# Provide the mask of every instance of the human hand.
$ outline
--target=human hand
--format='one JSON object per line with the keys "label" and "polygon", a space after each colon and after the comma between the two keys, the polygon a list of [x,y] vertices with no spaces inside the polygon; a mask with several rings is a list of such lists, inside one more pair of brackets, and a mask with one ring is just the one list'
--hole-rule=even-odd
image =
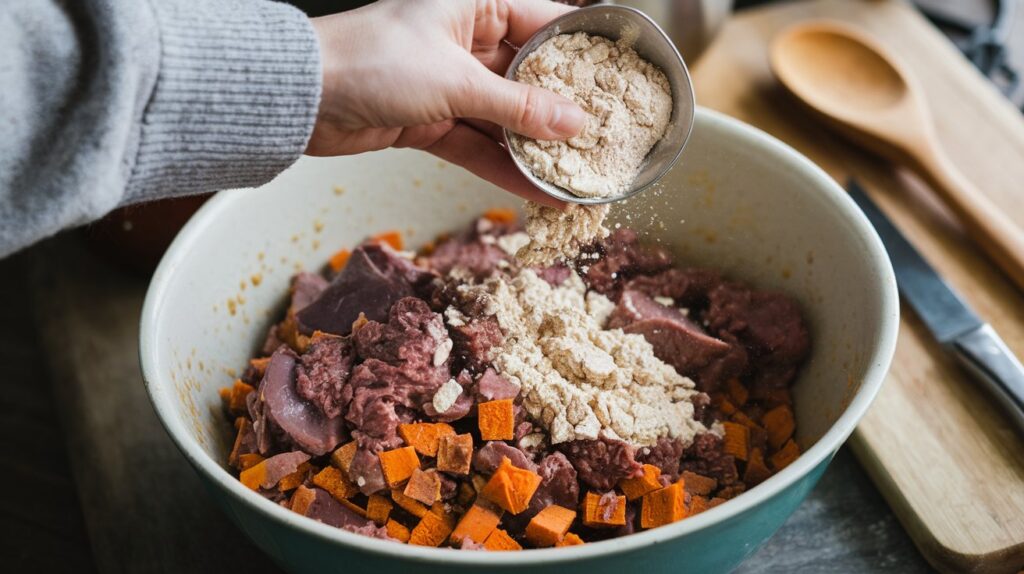
{"label": "human hand", "polygon": [[410,147],[428,151],[520,196],[556,207],[562,204],[534,187],[516,168],[502,143],[501,126],[535,139],[564,139],[580,133],[587,115],[574,102],[546,90],[507,80],[502,76],[516,53],[512,45],[521,46],[542,25],[572,8],[546,0],[382,0],[361,9],[311,20],[319,37],[323,66],[323,87],[319,115],[306,153],[319,156],[353,154],[390,147]]}

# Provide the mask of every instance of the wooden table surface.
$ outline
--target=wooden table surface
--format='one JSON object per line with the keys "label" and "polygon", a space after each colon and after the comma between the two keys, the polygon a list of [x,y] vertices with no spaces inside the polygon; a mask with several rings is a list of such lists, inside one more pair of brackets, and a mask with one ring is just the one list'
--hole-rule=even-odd
{"label": "wooden table surface", "polygon": [[[0,325],[0,436],[7,437],[0,453],[0,556],[5,558],[4,571],[46,574],[68,572],[83,574],[96,571],[74,481],[67,460],[64,435],[53,404],[48,361],[39,340],[29,300],[29,266],[46,246],[37,246],[0,262]],[[912,573],[930,570],[852,455],[843,448],[807,500],[771,540],[737,572],[887,572]],[[980,18],[984,18],[986,1],[958,2],[935,0],[931,4],[948,6],[958,14],[970,14],[963,5],[976,4]],[[1016,34],[1017,41],[1011,42],[1011,63],[1024,65],[1024,35]],[[1017,12],[1017,30],[1024,26],[1024,5]],[[114,271],[98,266],[97,272]]]}

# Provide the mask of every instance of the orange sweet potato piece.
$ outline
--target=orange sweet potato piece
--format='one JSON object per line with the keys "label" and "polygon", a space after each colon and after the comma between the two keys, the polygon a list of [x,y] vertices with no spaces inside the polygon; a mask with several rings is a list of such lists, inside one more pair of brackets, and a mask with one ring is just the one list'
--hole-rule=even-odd
{"label": "orange sweet potato piece", "polygon": [[481,437],[483,441],[498,440],[512,440],[514,436],[514,409],[512,399],[502,399],[478,404],[478,423]]}
{"label": "orange sweet potato piece", "polygon": [[756,428],[760,428],[757,422],[753,419],[746,413],[739,410],[731,415],[731,420],[734,422],[742,425],[746,427],[751,429]]}
{"label": "orange sweet potato piece", "polygon": [[404,246],[404,242],[401,234],[397,231],[392,230],[375,235],[371,237],[371,241],[389,244],[394,250],[402,250]]}
{"label": "orange sweet potato piece", "polygon": [[694,495],[691,499],[688,516],[694,516],[710,508],[708,504],[708,500],[704,496]]}
{"label": "orange sweet potato piece", "polygon": [[270,361],[270,357],[264,357],[262,358],[255,358],[250,360],[250,364],[255,370],[258,376],[262,378],[265,374],[266,368]]}
{"label": "orange sweet potato piece", "polygon": [[467,433],[459,435],[446,435],[439,437],[437,455],[437,466],[439,470],[455,474],[466,474],[470,473],[473,451],[473,436]]}
{"label": "orange sweet potato piece", "polygon": [[792,410],[788,405],[780,405],[765,413],[762,418],[766,430],[768,435],[768,443],[772,449],[780,449],[791,437],[795,429],[795,422]]}
{"label": "orange sweet potato piece", "polygon": [[639,477],[623,479],[619,484],[619,488],[623,491],[629,501],[632,501],[640,498],[646,494],[662,487],[659,478],[661,472],[659,468],[653,465],[647,464],[643,464],[643,474]]}
{"label": "orange sweet potato piece", "polygon": [[708,502],[708,509],[713,508],[727,502],[728,499],[720,497],[713,497]]}
{"label": "orange sweet potato piece", "polygon": [[490,534],[484,542],[484,547],[490,551],[509,551],[522,550],[522,546],[508,534],[505,530],[496,527]]}
{"label": "orange sweet potato piece", "polygon": [[771,456],[771,463],[776,472],[780,471],[799,457],[800,453],[799,446],[790,438],[780,450]]}
{"label": "orange sweet potato piece", "polygon": [[745,461],[748,459],[749,441],[749,427],[738,423],[726,421],[722,423],[725,431],[724,442],[724,452],[735,457],[736,459]]}
{"label": "orange sweet potato piece", "polygon": [[479,494],[512,514],[518,514],[526,509],[532,497],[542,481],[541,477],[535,472],[513,466],[508,457],[503,457],[501,464]]}
{"label": "orange sweet potato piece", "polygon": [[455,431],[451,426],[445,423],[413,423],[409,424],[399,424],[398,433],[408,446],[412,446],[421,455],[433,457],[437,456],[440,437],[445,436],[455,436]]}
{"label": "orange sweet potato piece", "polygon": [[367,513],[366,509],[360,506],[351,500],[349,499],[341,499],[337,501],[361,517],[367,518]]}
{"label": "orange sweet potato piece", "polygon": [[437,471],[433,469],[424,471],[417,467],[413,469],[413,472],[406,485],[403,494],[425,505],[432,505],[440,499],[441,480]]}
{"label": "orange sweet potato piece", "polygon": [[726,384],[726,389],[731,400],[736,406],[741,407],[746,403],[749,397],[749,391],[738,379],[735,378],[727,380]]}
{"label": "orange sweet potato piece", "polygon": [[435,547],[439,546],[447,540],[453,529],[452,521],[449,517],[431,512],[429,512],[421,518],[419,523],[415,526],[410,535],[409,544],[424,546],[431,546]]}
{"label": "orange sweet potato piece", "polygon": [[476,498],[476,491],[468,482],[461,482],[459,485],[455,500],[457,504],[464,507],[470,505]]}
{"label": "orange sweet potato piece", "polygon": [[292,490],[304,483],[309,473],[313,468],[311,464],[307,462],[300,464],[296,471],[282,478],[278,484],[278,490],[285,492]]}
{"label": "orange sweet potato piece", "polygon": [[526,538],[535,545],[539,547],[552,547],[564,538],[576,515],[575,511],[556,505],[552,505],[543,509],[531,519],[525,530]]}
{"label": "orange sweet potato piece", "polygon": [[496,511],[488,505],[474,504],[462,517],[451,534],[450,539],[453,544],[460,545],[467,538],[478,543],[483,543],[497,527],[501,518],[501,510]]}
{"label": "orange sweet potato piece", "polygon": [[291,510],[303,516],[307,515],[309,507],[314,501],[316,497],[315,491],[300,484],[295,490],[289,502],[289,506]]}
{"label": "orange sweet potato piece", "polygon": [[625,524],[626,496],[609,497],[593,492],[588,492],[585,497],[583,508],[583,525],[594,528],[620,526]]}
{"label": "orange sweet potato piece", "polygon": [[349,249],[343,248],[333,254],[328,261],[329,266],[333,272],[338,273],[346,266],[348,261],[351,256],[351,252]]}
{"label": "orange sweet potato piece", "polygon": [[743,477],[743,481],[750,486],[754,486],[762,482],[771,476],[772,472],[765,464],[762,452],[759,448],[753,448],[750,453],[749,459],[747,462]]}
{"label": "orange sweet potato piece", "polygon": [[685,490],[692,495],[701,495],[705,496],[709,494],[717,488],[717,480],[713,478],[708,477],[689,471],[682,471],[681,478],[683,478]]}
{"label": "orange sweet potato piece", "polygon": [[418,518],[421,518],[431,511],[429,508],[421,503],[407,496],[401,490],[395,489],[391,491],[392,500],[400,507],[410,514]]}
{"label": "orange sweet potato piece", "polygon": [[413,447],[409,446],[394,449],[382,452],[379,455],[381,466],[385,479],[390,486],[396,486],[411,477],[415,469],[419,469],[420,461]]}
{"label": "orange sweet potato piece", "polygon": [[336,449],[331,456],[331,464],[348,474],[351,463],[357,450],[357,444],[354,440]]}
{"label": "orange sweet potato piece", "polygon": [[228,409],[232,414],[239,415],[243,414],[247,412],[246,398],[248,394],[254,391],[254,387],[243,382],[239,379],[236,379],[231,389],[228,405]]}
{"label": "orange sweet potato piece", "polygon": [[482,216],[487,219],[495,223],[502,223],[506,224],[516,222],[518,218],[517,212],[513,209],[509,208],[493,208],[485,211]]}
{"label": "orange sweet potato piece", "polygon": [[584,541],[575,533],[569,532],[564,536],[562,540],[555,544],[555,547],[562,547],[579,545],[583,545]]}
{"label": "orange sweet potato piece", "polygon": [[641,510],[641,527],[646,528],[653,528],[680,520],[686,517],[685,498],[684,486],[680,481],[644,495]]}
{"label": "orange sweet potato piece", "polygon": [[385,496],[375,494],[371,494],[368,498],[366,512],[367,518],[371,519],[379,526],[383,526],[389,521],[389,517],[393,507],[393,503]]}
{"label": "orange sweet potato piece", "polygon": [[240,452],[244,445],[244,438],[251,433],[252,424],[246,417],[238,417],[234,420],[237,431],[235,440],[228,458],[228,463],[232,466],[239,467],[239,462]]}
{"label": "orange sweet potato piece", "polygon": [[243,454],[238,456],[238,462],[240,470],[246,470],[261,462],[266,459],[263,456],[256,453],[249,454]]}
{"label": "orange sweet potato piece", "polygon": [[392,519],[389,519],[386,524],[386,529],[389,536],[403,543],[408,543],[411,535],[409,528]]}
{"label": "orange sweet potato piece", "polygon": [[323,489],[333,496],[337,500],[346,500],[356,495],[359,491],[358,487],[353,483],[343,471],[333,466],[326,466],[318,473],[312,479],[313,484]]}

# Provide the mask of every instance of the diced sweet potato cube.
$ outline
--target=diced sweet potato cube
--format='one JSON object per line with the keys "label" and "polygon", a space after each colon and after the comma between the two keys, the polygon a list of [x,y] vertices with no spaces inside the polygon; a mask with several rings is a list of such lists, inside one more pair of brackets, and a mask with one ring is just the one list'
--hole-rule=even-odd
{"label": "diced sweet potato cube", "polygon": [[387,244],[397,251],[403,250],[404,242],[400,232],[392,230],[375,235],[371,239],[372,241]]}
{"label": "diced sweet potato cube", "polygon": [[780,449],[792,436],[795,429],[795,422],[793,413],[790,407],[786,405],[780,405],[765,413],[762,418],[768,435],[768,444],[773,449]]}
{"label": "diced sweet potato cube", "polygon": [[644,495],[641,510],[641,527],[646,528],[653,528],[680,520],[686,517],[685,497],[684,487],[681,483],[677,482],[670,485]]}
{"label": "diced sweet potato cube", "polygon": [[420,462],[414,448],[410,446],[382,452],[379,455],[381,466],[385,479],[391,487],[396,486],[410,478],[415,470],[419,468]]}
{"label": "diced sweet potato cube", "polygon": [[439,470],[455,474],[468,474],[470,471],[473,453],[473,436],[467,433],[459,435],[447,435],[439,437],[437,456],[437,466]]}
{"label": "diced sweet potato cube", "polygon": [[440,493],[441,481],[436,470],[432,469],[425,472],[419,468],[415,468],[405,487],[403,493],[410,498],[427,505],[432,505],[440,499]]}
{"label": "diced sweet potato cube", "polygon": [[759,424],[746,413],[742,411],[734,412],[731,417],[732,422],[740,424],[750,429],[757,428],[761,428]]}
{"label": "diced sweet potato cube", "polygon": [[588,492],[585,497],[583,508],[583,525],[594,528],[620,526],[625,524],[626,496],[614,496],[613,492],[604,495],[593,492]]}
{"label": "diced sweet potato cube", "polygon": [[717,497],[725,499],[731,499],[743,493],[746,489],[746,484],[739,482],[730,486],[720,489],[717,494]]}
{"label": "diced sweet potato cube", "polygon": [[347,264],[348,261],[351,256],[351,250],[343,248],[333,254],[329,260],[329,265],[332,271],[336,273],[340,272]]}
{"label": "diced sweet potato cube", "polygon": [[250,364],[255,371],[258,377],[262,378],[264,375],[271,358],[269,357],[265,357],[261,358],[256,358],[250,359]]}
{"label": "diced sweet potato cube", "polygon": [[750,486],[754,486],[762,482],[771,476],[771,471],[765,464],[763,456],[760,449],[755,448],[751,450],[750,454],[742,480]]}
{"label": "diced sweet potato cube", "polygon": [[429,512],[421,518],[419,523],[413,529],[409,540],[409,544],[437,547],[446,541],[454,528],[449,517],[437,514],[438,513]]}
{"label": "diced sweet potato cube", "polygon": [[309,473],[313,468],[311,464],[307,462],[300,464],[296,471],[282,478],[278,483],[278,490],[285,492],[292,490],[304,483]]}
{"label": "diced sweet potato cube", "polygon": [[435,457],[438,453],[439,439],[443,436],[455,436],[455,431],[451,426],[445,423],[413,423],[409,424],[399,424],[398,433],[407,445],[414,447],[417,453],[426,456]]}
{"label": "diced sweet potato cube", "polygon": [[482,504],[474,504],[462,517],[456,526],[450,537],[453,544],[460,545],[464,539],[468,538],[477,543],[483,544],[498,525],[501,518],[500,510],[496,512],[491,508]]}
{"label": "diced sweet potato cube", "polygon": [[357,451],[357,444],[354,440],[336,449],[331,456],[331,464],[348,474],[351,463]]}
{"label": "diced sweet potato cube", "polygon": [[724,442],[724,452],[740,460],[747,461],[749,454],[749,431],[748,427],[738,423],[726,421],[722,423],[725,431]]}
{"label": "diced sweet potato cube", "polygon": [[692,495],[701,495],[705,496],[709,494],[717,488],[717,480],[713,478],[708,477],[689,471],[683,471],[681,477],[684,482],[685,490]]}
{"label": "diced sweet potato cube", "polygon": [[708,501],[708,509],[713,508],[726,502],[728,499],[720,497],[714,497]]}
{"label": "diced sweet potato cube", "polygon": [[430,512],[430,508],[415,500],[405,495],[401,490],[393,489],[391,493],[392,500],[400,507],[417,518],[420,518]]}
{"label": "diced sweet potato cube", "polygon": [[411,534],[409,529],[405,526],[392,519],[389,519],[386,524],[386,529],[389,536],[401,542],[406,543],[409,541]]}
{"label": "diced sweet potato cube", "polygon": [[360,506],[351,500],[349,499],[341,499],[337,501],[361,517],[367,518],[367,513],[366,509]]}
{"label": "diced sweet potato cube", "polygon": [[509,551],[522,550],[521,545],[515,540],[503,529],[497,528],[491,532],[491,533],[484,542],[484,547],[490,551]]}
{"label": "diced sweet potato cube", "polygon": [[771,456],[771,463],[776,472],[780,471],[798,458],[800,454],[799,446],[790,438],[780,450]]}
{"label": "diced sweet potato cube", "polygon": [[486,441],[495,440],[512,440],[514,436],[514,407],[512,399],[501,399],[478,404],[478,422],[481,438]]}
{"label": "diced sweet potato cube", "polygon": [[508,208],[493,208],[487,210],[483,213],[483,217],[495,223],[506,224],[517,222],[517,214],[515,210]]}
{"label": "diced sweet potato cube", "polygon": [[518,514],[527,508],[531,499],[543,479],[535,472],[513,466],[508,457],[503,457],[502,461],[497,469],[480,493],[485,498],[512,514]]}
{"label": "diced sweet potato cube", "polygon": [[382,526],[387,523],[391,512],[393,508],[393,502],[384,496],[376,494],[371,494],[368,498],[366,513],[368,518],[374,521],[377,525]]}
{"label": "diced sweet potato cube", "polygon": [[579,545],[583,545],[584,541],[575,533],[569,532],[564,536],[562,540],[555,544],[555,547],[562,547]]}
{"label": "diced sweet potato cube", "polygon": [[226,409],[230,403],[231,393],[231,387],[223,387],[218,389],[218,393]]}
{"label": "diced sweet potato cube", "polygon": [[229,397],[228,406],[229,412],[235,415],[240,415],[247,412],[246,396],[255,390],[251,385],[245,383],[239,379],[236,379],[231,389]]}
{"label": "diced sweet potato cube", "polygon": [[464,507],[470,505],[476,498],[476,491],[468,482],[461,482],[459,485],[456,497],[456,503]]}
{"label": "diced sweet potato cube", "polygon": [[341,470],[332,466],[327,466],[314,476],[312,480],[313,484],[325,490],[337,500],[343,500],[348,499],[356,495],[359,491],[358,487],[348,479],[347,475]]}
{"label": "diced sweet potato cube", "polygon": [[307,516],[310,505],[315,501],[316,495],[315,491],[300,484],[295,490],[289,502],[289,506],[291,510],[301,515]]}
{"label": "diced sweet potato cube", "polygon": [[688,516],[694,516],[708,509],[708,501],[705,497],[698,495],[692,495],[689,509]]}
{"label": "diced sweet potato cube", "polygon": [[539,547],[552,547],[564,538],[576,515],[575,511],[556,505],[552,505],[543,509],[531,519],[526,528],[525,532],[527,540]]}
{"label": "diced sweet potato cube", "polygon": [[240,470],[246,470],[266,459],[263,456],[256,453],[252,453],[250,454],[243,454],[238,456],[238,461]]}
{"label": "diced sweet potato cube", "polygon": [[749,391],[738,379],[734,378],[728,380],[726,383],[726,389],[731,400],[736,406],[741,407],[746,403],[749,397]]}
{"label": "diced sweet potato cube", "polygon": [[643,464],[643,474],[638,477],[624,479],[620,481],[619,487],[624,493],[629,501],[632,501],[640,498],[646,494],[662,487],[659,479],[661,472],[659,468],[653,465],[647,464]]}

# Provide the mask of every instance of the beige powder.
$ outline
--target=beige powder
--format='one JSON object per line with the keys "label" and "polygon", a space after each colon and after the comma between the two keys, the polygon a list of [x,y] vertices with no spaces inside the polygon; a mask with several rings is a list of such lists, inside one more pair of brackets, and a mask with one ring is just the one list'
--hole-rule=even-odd
{"label": "beige powder", "polygon": [[574,273],[563,286],[554,288],[528,268],[509,278],[498,274],[481,284],[459,287],[464,299],[483,302],[487,313],[495,316],[506,336],[495,362],[496,369],[521,388],[524,409],[549,433],[552,444],[582,439],[595,439],[600,435],[619,438],[639,447],[654,445],[658,437],[678,438],[688,445],[696,434],[707,429],[693,418],[694,383],[654,356],[652,347],[641,335],[627,334],[620,329],[603,330],[602,326],[612,303],[597,293],[587,293],[581,279]]}
{"label": "beige powder", "polygon": [[517,261],[526,266],[548,266],[557,261],[573,259],[579,254],[580,249],[608,236],[609,231],[603,222],[609,210],[609,204],[591,205],[570,204],[563,211],[531,202],[527,202],[526,207],[525,231],[529,239],[516,253]]}
{"label": "beige powder", "polygon": [[670,120],[673,106],[669,82],[664,74],[623,43],[615,43],[605,38],[579,32],[555,36],[542,44],[525,58],[515,72],[518,81],[551,90],[576,102],[589,115],[581,133],[565,141],[542,141],[513,136],[510,140],[513,149],[537,177],[563,188],[580,197],[609,197],[625,193],[635,178],[647,154],[664,135]]}

